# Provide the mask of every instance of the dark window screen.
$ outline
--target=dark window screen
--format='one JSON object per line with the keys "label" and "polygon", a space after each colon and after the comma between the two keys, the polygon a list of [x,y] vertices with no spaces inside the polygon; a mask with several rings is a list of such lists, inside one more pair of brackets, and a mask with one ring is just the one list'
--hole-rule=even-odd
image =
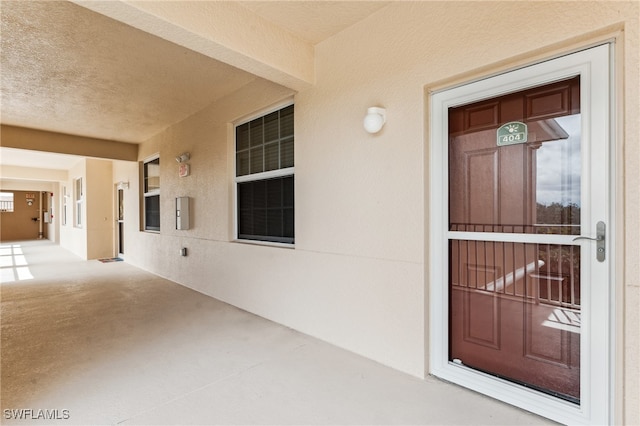
{"label": "dark window screen", "polygon": [[277,178],[239,183],[238,188],[238,238],[243,239],[248,239],[275,242],[294,243],[294,176],[287,176]]}
{"label": "dark window screen", "polygon": [[159,194],[154,196],[149,196],[145,197],[145,230],[160,231],[160,198]]}

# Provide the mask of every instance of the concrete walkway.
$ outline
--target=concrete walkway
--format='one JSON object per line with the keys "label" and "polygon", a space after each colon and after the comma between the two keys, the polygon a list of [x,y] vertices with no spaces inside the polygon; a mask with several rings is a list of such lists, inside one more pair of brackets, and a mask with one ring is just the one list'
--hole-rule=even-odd
{"label": "concrete walkway", "polygon": [[553,424],[546,420],[462,388],[431,378],[420,380],[246,312],[136,268],[124,262],[105,263],[82,260],[48,241],[0,244],[2,275],[1,304],[1,415],[3,424],[251,424],[290,425],[421,424],[526,425]]}

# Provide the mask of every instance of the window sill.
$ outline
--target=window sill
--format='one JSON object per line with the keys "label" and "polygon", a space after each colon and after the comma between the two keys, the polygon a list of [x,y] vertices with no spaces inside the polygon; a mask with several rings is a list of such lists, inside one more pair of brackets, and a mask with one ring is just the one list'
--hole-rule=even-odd
{"label": "window sill", "polygon": [[295,249],[295,244],[283,243],[264,241],[255,240],[241,239],[235,239],[230,242],[250,245],[265,246],[279,248],[291,249]]}

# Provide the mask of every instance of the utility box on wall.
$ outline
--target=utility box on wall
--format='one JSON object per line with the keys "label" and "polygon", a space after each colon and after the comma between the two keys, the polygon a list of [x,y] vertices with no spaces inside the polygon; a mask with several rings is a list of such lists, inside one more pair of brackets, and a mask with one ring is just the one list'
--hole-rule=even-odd
{"label": "utility box on wall", "polygon": [[190,216],[190,209],[189,207],[190,201],[189,197],[176,197],[176,230],[188,230],[190,226],[189,218]]}

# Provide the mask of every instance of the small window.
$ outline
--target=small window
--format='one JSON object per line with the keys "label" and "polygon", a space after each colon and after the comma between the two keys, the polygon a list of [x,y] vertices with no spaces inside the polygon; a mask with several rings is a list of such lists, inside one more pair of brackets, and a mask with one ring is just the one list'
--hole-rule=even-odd
{"label": "small window", "polygon": [[144,215],[144,230],[149,231],[160,231],[160,160],[158,156],[143,163],[143,167]]}
{"label": "small window", "polygon": [[14,210],[14,193],[12,192],[0,192],[0,212],[13,212]]}
{"label": "small window", "polygon": [[294,242],[294,107],[292,105],[236,126],[236,177],[237,217],[237,235],[239,239],[274,242],[290,244]]}
{"label": "small window", "polygon": [[74,180],[74,187],[75,209],[75,226],[80,228],[83,224],[83,195],[84,197],[83,190],[83,178],[78,178]]}

